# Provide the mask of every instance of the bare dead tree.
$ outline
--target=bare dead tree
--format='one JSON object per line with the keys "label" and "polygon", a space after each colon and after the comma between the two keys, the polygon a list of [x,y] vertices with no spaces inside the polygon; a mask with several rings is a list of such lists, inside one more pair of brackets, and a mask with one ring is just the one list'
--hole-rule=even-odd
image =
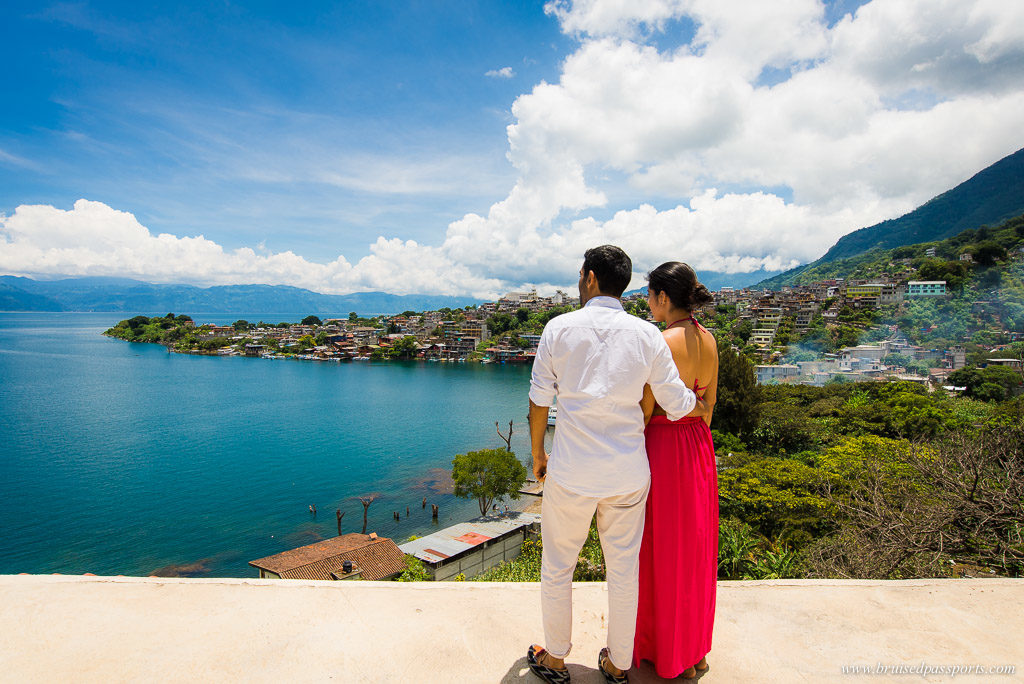
{"label": "bare dead tree", "polygon": [[950,562],[969,569],[992,569],[1010,577],[1024,573],[1024,433],[1018,429],[991,429],[974,433],[959,433],[942,440],[917,446],[902,465],[873,462],[845,495],[826,490],[826,495],[845,519],[840,532],[811,546],[806,564],[812,577],[903,578],[949,574]]}
{"label": "bare dead tree", "polygon": [[509,420],[509,425],[508,432],[507,436],[501,432],[498,421],[495,422],[496,431],[499,436],[506,444],[506,450],[511,452],[511,440],[513,433],[513,420]]}
{"label": "bare dead tree", "polygon": [[363,496],[357,497],[363,506],[363,521],[362,534],[366,534],[368,509],[371,504],[378,498],[379,494],[377,492]]}

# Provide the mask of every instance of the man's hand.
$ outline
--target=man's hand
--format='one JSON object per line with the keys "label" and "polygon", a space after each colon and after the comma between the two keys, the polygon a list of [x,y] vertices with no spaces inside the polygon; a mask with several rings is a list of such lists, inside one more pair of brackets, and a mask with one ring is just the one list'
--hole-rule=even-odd
{"label": "man's hand", "polygon": [[546,476],[547,464],[549,457],[544,444],[547,427],[547,421],[549,409],[547,406],[538,406],[530,399],[529,406],[529,422],[531,441],[531,452],[533,456],[533,472],[535,479],[539,482],[543,482]]}
{"label": "man's hand", "polygon": [[703,417],[707,416],[711,413],[707,403],[702,398],[697,398],[695,408],[691,411],[690,416]]}
{"label": "man's hand", "polygon": [[539,482],[543,482],[546,478],[547,466],[549,455],[542,451],[541,454],[533,454],[533,474],[535,479]]}

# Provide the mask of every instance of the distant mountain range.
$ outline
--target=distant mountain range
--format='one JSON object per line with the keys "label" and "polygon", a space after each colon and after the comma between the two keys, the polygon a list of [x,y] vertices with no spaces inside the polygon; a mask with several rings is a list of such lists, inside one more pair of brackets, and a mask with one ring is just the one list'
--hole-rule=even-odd
{"label": "distant mountain range", "polygon": [[791,284],[800,273],[819,265],[862,254],[874,248],[888,249],[900,246],[942,240],[983,225],[994,226],[1010,218],[1024,213],[1024,149],[1021,149],[981,171],[966,181],[932,199],[906,215],[857,230],[843,237],[819,259],[762,281],[756,285],[757,288],[774,289]]}
{"label": "distant mountain range", "polygon": [[477,298],[425,295],[396,295],[379,292],[366,292],[343,295],[329,295],[289,286],[251,285],[216,286],[205,288],[188,285],[161,285],[123,278],[96,277],[72,278],[48,281],[12,276],[0,276],[0,311],[169,312],[193,314],[202,313],[230,313],[253,314],[291,313],[344,315],[353,311],[363,315],[455,308],[478,303]]}

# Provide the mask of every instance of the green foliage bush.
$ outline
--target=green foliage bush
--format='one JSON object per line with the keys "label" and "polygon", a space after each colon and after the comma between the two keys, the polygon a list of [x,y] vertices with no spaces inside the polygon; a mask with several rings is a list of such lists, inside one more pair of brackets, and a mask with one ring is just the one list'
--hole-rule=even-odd
{"label": "green foliage bush", "polygon": [[423,581],[430,581],[432,578],[423,563],[413,555],[405,554],[405,568],[401,574],[396,578],[396,581],[404,582]]}

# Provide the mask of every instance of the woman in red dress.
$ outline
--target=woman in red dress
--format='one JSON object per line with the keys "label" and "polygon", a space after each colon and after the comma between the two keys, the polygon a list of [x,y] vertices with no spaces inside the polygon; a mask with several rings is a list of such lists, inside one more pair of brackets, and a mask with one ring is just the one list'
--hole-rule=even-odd
{"label": "woman in red dress", "polygon": [[651,478],[640,557],[639,602],[634,661],[651,660],[659,676],[691,678],[708,667],[705,655],[710,651],[715,609],[718,543],[718,498],[715,454],[709,427],[717,390],[718,356],[715,338],[693,318],[692,311],[711,300],[711,295],[687,264],[669,261],[649,273],[648,300],[654,320],[667,323],[664,337],[671,350],[681,378],[708,404],[707,416],[686,416],[673,423],[656,404],[648,389],[642,402],[646,416],[650,417],[645,433]]}

